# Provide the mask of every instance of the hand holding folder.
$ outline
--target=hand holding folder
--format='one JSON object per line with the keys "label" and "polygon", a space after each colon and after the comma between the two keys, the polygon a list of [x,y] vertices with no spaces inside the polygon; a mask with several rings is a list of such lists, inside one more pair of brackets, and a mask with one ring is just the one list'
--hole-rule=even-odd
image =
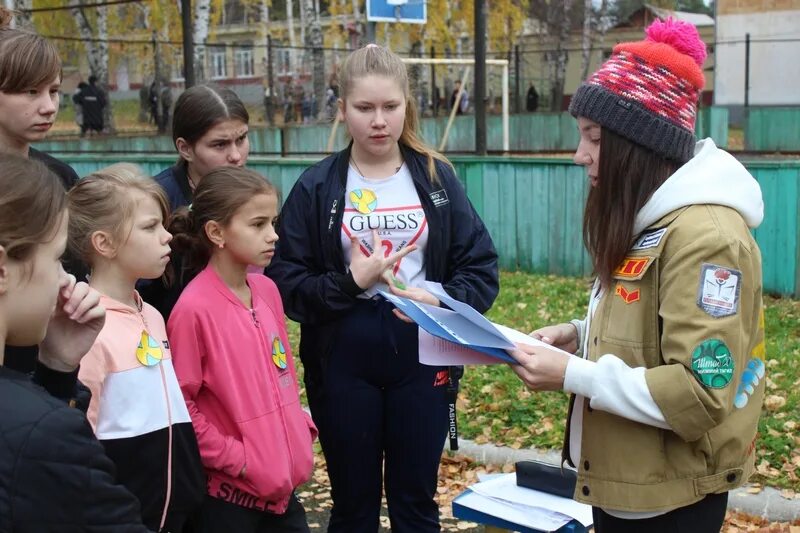
{"label": "hand holding folder", "polygon": [[494,324],[469,305],[458,301],[449,296],[439,283],[426,282],[423,288],[439,300],[444,307],[438,307],[401,297],[382,290],[377,291],[420,327],[420,363],[439,366],[470,364],[480,364],[517,363],[506,350],[514,350],[517,343],[554,348],[525,334],[498,324]]}

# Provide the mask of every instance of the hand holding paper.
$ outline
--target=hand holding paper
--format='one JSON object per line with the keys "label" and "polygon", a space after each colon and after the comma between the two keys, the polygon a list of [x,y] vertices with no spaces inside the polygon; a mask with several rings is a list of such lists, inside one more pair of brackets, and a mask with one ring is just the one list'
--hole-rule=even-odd
{"label": "hand holding paper", "polygon": [[[423,288],[419,288],[420,294],[419,299],[403,297],[403,290],[395,287],[389,292],[379,290],[379,293],[396,306],[397,310],[420,326],[419,343],[420,363],[441,366],[467,364],[496,364],[502,362],[516,364],[516,360],[508,352],[517,349],[517,342],[532,346],[549,346],[540,340],[528,336],[515,330],[491,322],[468,304],[452,299],[439,283],[427,282]],[[448,308],[439,307],[440,302]],[[425,302],[430,297],[430,303]]]}
{"label": "hand holding paper", "polygon": [[509,350],[510,355],[517,361],[518,365],[510,365],[512,369],[520,378],[529,389],[537,391],[559,390],[563,388],[566,371],[570,355],[564,351],[543,345],[535,346],[519,343],[516,350]]}
{"label": "hand holding paper", "polygon": [[576,327],[570,323],[557,324],[557,325],[546,326],[530,333],[530,336],[554,347],[573,354],[578,350],[578,333]]}
{"label": "hand holding paper", "polygon": [[[391,293],[397,296],[436,307],[440,307],[440,301],[431,293],[424,289],[416,287],[407,287],[398,280],[392,275],[391,271],[387,271],[386,280]],[[400,310],[396,308],[392,312],[401,320],[408,323],[413,323],[413,320]]]}

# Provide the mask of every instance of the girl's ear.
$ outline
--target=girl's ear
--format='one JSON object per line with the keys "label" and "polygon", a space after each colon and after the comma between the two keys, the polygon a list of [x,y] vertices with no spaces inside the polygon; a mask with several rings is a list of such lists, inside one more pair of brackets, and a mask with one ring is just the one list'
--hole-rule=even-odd
{"label": "girl's ear", "polygon": [[339,98],[337,102],[338,111],[340,120],[344,120],[345,116],[345,103],[343,99]]}
{"label": "girl's ear", "polygon": [[8,256],[4,247],[0,245],[0,296],[6,294],[8,290],[10,283],[9,276],[10,278],[10,270],[8,264]]}
{"label": "girl's ear", "polygon": [[207,237],[214,247],[223,248],[225,243],[224,229],[217,221],[211,220],[206,222],[204,229]]}
{"label": "girl's ear", "polygon": [[96,231],[91,234],[90,239],[91,246],[95,253],[107,259],[112,259],[117,255],[118,250],[110,233],[103,231]]}
{"label": "girl's ear", "polygon": [[179,137],[175,142],[176,148],[182,158],[187,162],[191,162],[193,158],[193,151],[191,147],[187,141],[183,137]]}

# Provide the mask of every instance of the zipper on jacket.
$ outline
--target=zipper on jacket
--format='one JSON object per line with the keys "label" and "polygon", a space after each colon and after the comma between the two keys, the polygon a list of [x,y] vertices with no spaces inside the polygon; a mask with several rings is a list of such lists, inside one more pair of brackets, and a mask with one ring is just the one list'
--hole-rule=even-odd
{"label": "zipper on jacket", "polygon": [[251,316],[251,317],[256,328],[260,328],[260,323],[258,319],[254,308],[250,310]]}
{"label": "zipper on jacket", "polygon": [[[277,408],[277,412],[280,418],[286,450],[289,462],[289,475],[291,479],[295,466],[295,460],[292,452],[290,435],[283,404],[279,381],[274,373],[272,368],[268,368],[267,373],[267,377],[271,386],[271,393],[274,401]],[[267,355],[272,354],[272,348],[268,339],[265,338],[265,333],[257,333],[259,343]],[[253,307],[251,312],[256,327],[261,329]],[[279,319],[273,309],[268,304],[267,307],[272,313],[274,322],[278,322]],[[287,344],[287,360],[288,358],[288,342]],[[296,487],[292,487],[292,494],[293,492]]]}
{"label": "zipper on jacket", "polygon": [[[167,484],[164,505],[160,522],[159,531],[162,531],[166,523],[172,492],[172,473],[173,451],[173,426],[170,400],[166,377],[162,361],[158,365],[160,371],[163,391],[166,404],[168,419],[168,439],[167,470]],[[143,310],[137,309],[137,313],[149,336],[149,329],[147,321],[142,311]]]}

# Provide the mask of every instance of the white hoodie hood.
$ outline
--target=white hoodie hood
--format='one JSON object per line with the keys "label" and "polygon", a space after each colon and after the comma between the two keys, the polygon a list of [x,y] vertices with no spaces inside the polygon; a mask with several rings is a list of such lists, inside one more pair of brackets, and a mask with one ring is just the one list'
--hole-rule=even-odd
{"label": "white hoodie hood", "polygon": [[750,228],[755,228],[762,222],[764,209],[761,190],[758,183],[739,161],[726,151],[718,149],[711,138],[707,138],[698,142],[695,147],[694,156],[663,183],[638,213],[634,225],[634,235],[638,235],[643,230],[667,214],[682,207],[699,204],[711,204],[728,206],[738,211]]}

